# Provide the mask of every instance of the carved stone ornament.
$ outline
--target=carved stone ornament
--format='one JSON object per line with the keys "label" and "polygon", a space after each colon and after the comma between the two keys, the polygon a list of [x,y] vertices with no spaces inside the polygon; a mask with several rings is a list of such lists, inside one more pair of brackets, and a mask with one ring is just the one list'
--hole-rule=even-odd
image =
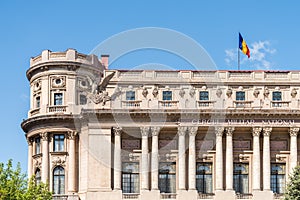
{"label": "carved stone ornament", "polygon": [[148,92],[147,88],[145,87],[144,86],[142,93],[143,97],[146,98],[147,98]]}
{"label": "carved stone ornament", "polygon": [[193,127],[189,127],[188,130],[190,136],[196,136],[198,128],[197,126],[191,126]]}
{"label": "carved stone ornament", "polygon": [[187,131],[187,127],[185,127],[179,126],[178,129],[178,135],[181,136],[185,136],[185,135]]}
{"label": "carved stone ornament", "polygon": [[226,92],[226,94],[228,97],[229,99],[231,97],[233,92],[231,88],[229,88]]}
{"label": "carved stone ornament", "polygon": [[115,98],[121,95],[122,92],[120,87],[116,87],[112,96],[114,96],[114,98]]}
{"label": "carved stone ornament", "polygon": [[217,97],[220,98],[222,94],[222,91],[219,87],[216,92]]}
{"label": "carved stone ornament", "polygon": [[34,162],[34,166],[37,170],[37,168],[41,169],[42,163],[41,165],[41,160],[39,159],[35,159]]}
{"label": "carved stone ornament", "polygon": [[68,139],[70,140],[74,140],[78,134],[78,132],[74,131],[69,131],[68,134]]}
{"label": "carved stone ornament", "polygon": [[253,96],[256,98],[258,98],[258,96],[260,93],[258,89],[255,89],[253,92]]}
{"label": "carved stone ornament", "polygon": [[37,92],[41,90],[41,80],[36,80],[38,81],[34,82],[33,87],[34,92]]}
{"label": "carved stone ornament", "polygon": [[150,131],[150,127],[140,127],[142,137],[143,136],[149,137],[148,136]]}
{"label": "carved stone ornament", "polygon": [[260,134],[262,130],[262,128],[260,127],[256,127],[252,128],[252,134],[253,136],[257,136],[257,138]]}
{"label": "carved stone ornament", "polygon": [[66,85],[66,77],[64,76],[53,76],[55,77],[51,77],[51,84],[52,88],[64,88]]}
{"label": "carved stone ornament", "polygon": [[40,133],[41,139],[44,141],[48,141],[48,133],[46,132],[42,132],[44,133]]}
{"label": "carved stone ornament", "polygon": [[158,94],[158,90],[157,87],[155,87],[152,92],[154,98],[157,98]]}
{"label": "carved stone ornament", "polygon": [[60,166],[64,167],[65,165],[65,161],[66,163],[65,159],[60,158],[62,157],[57,157],[55,158],[54,158],[52,162],[53,166],[53,167]]}
{"label": "carved stone ornament", "polygon": [[113,132],[115,136],[121,136],[122,130],[122,128],[120,127],[113,127]]}
{"label": "carved stone ornament", "polygon": [[290,135],[291,136],[297,136],[299,132],[299,128],[294,127],[289,129]]}
{"label": "carved stone ornament", "polygon": [[129,160],[133,162],[139,161],[140,159],[140,158],[139,154],[133,153],[129,153]]}
{"label": "carved stone ornament", "polygon": [[271,135],[272,129],[271,127],[266,127],[264,128],[263,129],[263,134],[264,136],[268,136],[269,137]]}
{"label": "carved stone ornament", "polygon": [[234,127],[226,127],[226,135],[228,136],[232,136],[235,129]]}
{"label": "carved stone ornament", "polygon": [[104,91],[98,94],[89,94],[86,96],[90,99],[96,104],[102,103],[103,107],[106,103],[106,102],[111,100],[111,98],[108,94],[108,92]]}
{"label": "carved stone ornament", "polygon": [[194,96],[196,92],[195,88],[193,87],[192,87],[189,92],[190,96],[193,97],[194,97]]}
{"label": "carved stone ornament", "polygon": [[265,95],[263,96],[267,98],[268,97],[270,93],[268,88],[266,87],[265,86],[264,92],[263,94]]}
{"label": "carved stone ornament", "polygon": [[293,88],[291,92],[292,99],[293,98],[295,98],[297,94],[297,92],[296,88]]}
{"label": "carved stone ornament", "polygon": [[158,136],[161,129],[161,127],[151,127],[151,132],[152,136]]}
{"label": "carved stone ornament", "polygon": [[174,154],[166,154],[166,156],[165,157],[167,162],[172,162],[176,161],[176,155]]}
{"label": "carved stone ornament", "polygon": [[28,145],[28,146],[32,146],[33,144],[33,138],[26,138]]}
{"label": "carved stone ornament", "polygon": [[183,98],[185,94],[185,91],[182,87],[179,92],[179,94],[181,97],[182,98]]}
{"label": "carved stone ornament", "polygon": [[239,154],[239,162],[249,162],[250,161],[251,155],[249,154]]}
{"label": "carved stone ornament", "polygon": [[217,126],[216,128],[215,126],[215,132],[216,136],[222,136],[224,131],[224,127]]}

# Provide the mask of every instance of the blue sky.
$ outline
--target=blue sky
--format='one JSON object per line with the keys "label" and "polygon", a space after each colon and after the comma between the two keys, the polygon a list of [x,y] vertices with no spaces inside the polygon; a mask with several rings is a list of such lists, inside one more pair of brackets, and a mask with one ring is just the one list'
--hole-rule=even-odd
{"label": "blue sky", "polygon": [[[204,1],[200,0],[190,1],[161,0],[143,1],[78,1],[74,0],[30,1],[2,0],[0,4],[0,47],[1,69],[0,78],[2,89],[0,104],[2,113],[1,118],[0,162],[6,162],[9,158],[22,163],[22,168],[26,172],[27,162],[27,144],[20,126],[23,119],[27,118],[27,112],[29,108],[29,88],[25,73],[29,66],[29,58],[40,54],[42,50],[47,49],[54,51],[64,51],[68,48],[74,48],[83,53],[89,53],[100,43],[114,35],[127,30],[145,27],[157,27],[171,29],[184,34],[198,42],[209,54],[215,63],[218,69],[236,70],[236,57],[238,41],[238,32],[241,32],[251,51],[251,56],[249,60],[242,54],[241,69],[246,70],[264,69],[269,70],[299,70],[298,47],[300,31],[299,21],[300,15],[300,1],[292,0],[287,2],[267,0],[263,1],[217,0]],[[152,50],[147,50],[140,52],[134,52],[122,57],[112,64],[113,68],[126,68],[130,69],[134,66],[146,63],[160,63],[176,69],[188,68],[189,63],[177,56],[164,52]]]}

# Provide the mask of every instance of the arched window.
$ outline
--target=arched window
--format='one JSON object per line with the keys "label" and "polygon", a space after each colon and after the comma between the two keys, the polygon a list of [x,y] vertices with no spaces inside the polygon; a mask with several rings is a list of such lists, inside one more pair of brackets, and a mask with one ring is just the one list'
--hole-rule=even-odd
{"label": "arched window", "polygon": [[35,182],[37,185],[40,184],[41,180],[41,172],[39,168],[37,168],[35,172]]}
{"label": "arched window", "polygon": [[53,193],[56,194],[64,194],[65,192],[65,171],[63,167],[59,166],[58,166],[54,168],[53,173]]}

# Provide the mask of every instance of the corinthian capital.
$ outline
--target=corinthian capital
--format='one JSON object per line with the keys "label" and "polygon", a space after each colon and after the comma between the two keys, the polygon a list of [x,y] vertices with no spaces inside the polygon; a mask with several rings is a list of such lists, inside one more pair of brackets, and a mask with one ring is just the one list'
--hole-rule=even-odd
{"label": "corinthian capital", "polygon": [[158,136],[161,128],[159,127],[151,127],[151,132],[152,136]]}
{"label": "corinthian capital", "polygon": [[289,129],[290,135],[291,136],[297,136],[299,131],[299,128],[295,127]]}
{"label": "corinthian capital", "polygon": [[44,141],[48,141],[48,132],[42,132],[41,134],[40,132],[41,139]]}
{"label": "corinthian capital", "polygon": [[29,146],[31,146],[33,143],[33,138],[26,138],[28,145]]}
{"label": "corinthian capital", "polygon": [[78,134],[78,132],[76,131],[68,131],[68,139],[70,140],[74,140]]}
{"label": "corinthian capital", "polygon": [[150,131],[150,127],[140,127],[142,137],[143,136],[149,137],[148,136]]}
{"label": "corinthian capital", "polygon": [[262,128],[260,127],[254,127],[253,126],[252,131],[253,136],[257,136],[257,138],[260,134],[262,130]]}
{"label": "corinthian capital", "polygon": [[228,136],[232,136],[235,129],[234,127],[226,127],[225,131],[226,129],[226,135]]}
{"label": "corinthian capital", "polygon": [[271,134],[272,128],[270,127],[267,127],[263,128],[263,135],[266,136],[270,136]]}
{"label": "corinthian capital", "polygon": [[193,126],[188,128],[189,134],[191,136],[196,136],[198,128],[197,126]]}
{"label": "corinthian capital", "polygon": [[187,131],[187,127],[183,127],[179,126],[178,129],[178,135],[181,136],[185,136],[185,135]]}
{"label": "corinthian capital", "polygon": [[215,132],[216,136],[221,136],[222,137],[223,136],[224,128],[225,127],[218,126],[216,127],[215,128]]}
{"label": "corinthian capital", "polygon": [[115,136],[121,136],[122,130],[122,128],[118,127],[113,127],[113,132]]}

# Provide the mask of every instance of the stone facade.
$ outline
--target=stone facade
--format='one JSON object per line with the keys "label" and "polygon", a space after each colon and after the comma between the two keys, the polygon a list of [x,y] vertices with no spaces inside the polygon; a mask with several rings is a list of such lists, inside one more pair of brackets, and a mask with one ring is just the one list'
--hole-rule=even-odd
{"label": "stone facade", "polygon": [[[108,56],[103,56],[100,60],[95,56],[81,54],[71,48],[65,52],[53,52],[46,50],[40,55],[31,59],[27,75],[30,85],[30,107],[27,120],[21,123],[28,142],[28,176],[34,175],[43,182],[48,182],[55,199],[79,199],[83,200],[98,199],[112,200],[125,199],[179,199],[280,199],[289,174],[299,162],[299,148],[300,106],[299,101],[300,71],[192,71],[108,70]],[[101,89],[95,84],[113,75],[105,87]]]}

